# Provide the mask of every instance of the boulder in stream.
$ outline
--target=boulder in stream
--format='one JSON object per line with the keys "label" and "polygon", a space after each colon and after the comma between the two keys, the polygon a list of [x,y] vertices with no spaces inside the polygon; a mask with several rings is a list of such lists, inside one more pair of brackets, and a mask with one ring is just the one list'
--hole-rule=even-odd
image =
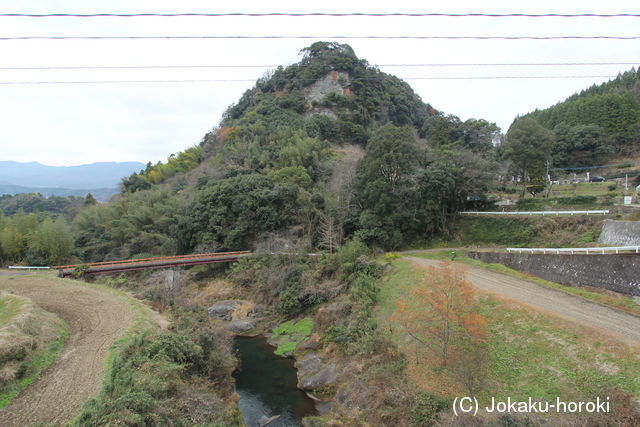
{"label": "boulder in stream", "polygon": [[232,332],[235,333],[240,333],[248,331],[254,328],[256,326],[255,325],[252,321],[248,320],[238,320],[230,322],[227,326],[227,329]]}
{"label": "boulder in stream", "polygon": [[328,363],[324,362],[321,357],[314,353],[310,353],[297,361],[296,366],[298,370],[298,387],[304,390],[311,390],[322,387],[336,384],[339,377],[339,372],[336,364],[332,362]]}

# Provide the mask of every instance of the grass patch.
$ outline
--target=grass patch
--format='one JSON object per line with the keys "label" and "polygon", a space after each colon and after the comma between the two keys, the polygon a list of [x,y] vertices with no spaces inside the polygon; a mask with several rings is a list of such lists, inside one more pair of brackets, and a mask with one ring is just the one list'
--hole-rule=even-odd
{"label": "grass patch", "polygon": [[304,318],[296,322],[292,320],[283,323],[273,330],[272,339],[278,339],[278,345],[274,353],[281,356],[293,353],[297,345],[309,337],[313,329],[314,324],[312,318]]}
{"label": "grass patch", "polygon": [[22,378],[15,380],[3,387],[0,393],[0,409],[7,405],[23,390],[31,384],[38,378],[42,371],[54,362],[60,354],[69,335],[69,331],[67,323],[60,319],[60,327],[58,331],[58,338],[50,343],[44,348],[29,354],[19,367],[25,371]]}
{"label": "grass patch", "polygon": [[[637,380],[637,374],[640,370],[640,356],[637,350],[590,329],[487,294],[477,296],[489,330],[489,350],[484,390],[477,396],[481,402],[488,402],[491,396],[501,399],[525,399],[529,397],[542,400],[554,400],[558,396],[565,400],[580,399],[590,400],[604,395],[614,386],[637,399],[640,395],[640,384]],[[407,356],[407,376],[421,390],[446,399],[462,395],[464,388],[445,372],[432,364],[430,355],[424,347],[416,345],[391,318],[397,298],[404,296],[412,286],[425,277],[426,272],[408,261],[400,259],[393,261],[392,266],[381,282],[380,304],[376,312],[378,323],[388,325],[384,328]],[[446,252],[432,258],[439,259],[446,257]]]}
{"label": "grass patch", "polygon": [[[598,304],[624,311],[628,313],[640,316],[640,306],[635,302],[633,298],[620,294],[607,294],[595,292],[587,289],[568,286],[553,282],[525,273],[514,270],[501,264],[490,264],[474,259],[470,258],[465,254],[466,250],[457,250],[456,261],[460,262],[526,280],[570,294]],[[410,255],[423,258],[440,260],[451,259],[451,251],[439,251],[426,253],[422,252],[410,253]]]}
{"label": "grass patch", "polygon": [[121,343],[123,347],[116,354],[100,394],[86,403],[80,415],[69,424],[74,426],[119,424],[128,425],[238,425],[237,411],[225,398],[224,393],[230,394],[232,389],[230,375],[235,363],[231,350],[231,338],[226,332],[213,324],[204,309],[176,311],[177,320],[172,330],[146,330]]}
{"label": "grass patch", "polygon": [[567,216],[495,217],[486,217],[458,216],[452,224],[452,231],[447,241],[437,241],[432,247],[492,245],[515,247],[571,247],[582,246],[596,242],[602,227],[603,216]]}
{"label": "grass patch", "polygon": [[23,305],[21,300],[10,295],[0,295],[0,327],[1,327],[8,323],[14,317],[19,313],[22,306]]}

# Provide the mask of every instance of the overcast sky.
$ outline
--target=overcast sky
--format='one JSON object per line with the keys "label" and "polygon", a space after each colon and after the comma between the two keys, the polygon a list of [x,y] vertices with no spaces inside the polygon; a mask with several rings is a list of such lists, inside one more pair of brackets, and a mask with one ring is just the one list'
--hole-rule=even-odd
{"label": "overcast sky", "polygon": [[[51,165],[71,165],[101,161],[157,161],[199,142],[202,136],[218,123],[224,110],[254,84],[249,82],[213,82],[205,83],[161,83],[30,85],[0,85],[0,160],[37,161]],[[456,36],[501,35],[583,35],[640,36],[640,18],[447,18],[425,17],[270,17],[74,18],[28,18],[0,17],[0,37],[31,36],[161,35],[314,35],[331,42],[331,35],[452,35]],[[273,65],[294,63],[300,59],[298,52],[315,40],[217,40],[0,40],[0,67],[40,66],[215,65],[266,65],[258,68],[238,68],[103,70],[0,70],[0,82],[31,81],[257,79]],[[188,0],[179,1],[22,1],[0,0],[0,13],[305,12],[335,12],[568,13],[640,13],[639,0],[620,1],[453,1],[445,2],[407,1],[384,2],[324,0],[320,2],[282,1],[245,1],[223,2]],[[351,45],[358,56],[374,64],[599,62],[640,62],[640,40],[469,41],[465,40],[361,40],[336,40]],[[579,90],[607,80],[603,78],[576,79],[460,80],[407,80],[424,101],[447,114],[456,114],[462,119],[483,118],[497,123],[505,132],[516,115],[552,105]],[[615,75],[632,65],[553,67],[399,67],[379,66],[381,70],[400,77],[485,76]]]}

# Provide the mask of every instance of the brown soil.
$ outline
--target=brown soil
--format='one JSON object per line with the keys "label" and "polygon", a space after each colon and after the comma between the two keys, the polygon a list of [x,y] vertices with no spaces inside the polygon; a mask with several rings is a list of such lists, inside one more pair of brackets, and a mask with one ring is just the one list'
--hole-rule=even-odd
{"label": "brown soil", "polygon": [[[618,337],[627,342],[636,345],[640,344],[640,318],[635,316],[593,303],[571,295],[525,280],[473,266],[464,265],[468,278],[473,285],[481,290],[496,294],[528,305],[534,308],[595,329],[610,336]],[[423,267],[438,265],[439,261],[413,257],[405,257],[409,260]]]}
{"label": "brown soil", "polygon": [[39,274],[0,277],[0,289],[28,297],[45,310],[56,314],[69,324],[69,338],[58,360],[46,369],[36,381],[28,387],[7,406],[0,411],[0,423],[4,426],[26,426],[40,423],[63,424],[78,414],[84,402],[98,393],[101,387],[107,351],[113,342],[126,331],[134,317],[133,310],[125,299],[96,288],[85,286],[71,280],[56,279]]}

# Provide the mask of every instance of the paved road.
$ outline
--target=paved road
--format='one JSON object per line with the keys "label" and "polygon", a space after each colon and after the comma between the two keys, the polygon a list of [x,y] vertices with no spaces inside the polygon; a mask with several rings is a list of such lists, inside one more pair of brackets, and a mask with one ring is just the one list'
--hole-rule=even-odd
{"label": "paved road", "polygon": [[[640,344],[640,317],[638,317],[590,302],[578,297],[574,296],[522,279],[465,264],[464,266],[468,273],[468,278],[473,285],[480,289],[527,304],[535,308],[540,309],[569,320],[598,329],[610,335],[615,335],[632,344]],[[439,261],[407,256],[405,258],[423,267],[438,265]]]}
{"label": "paved road", "polygon": [[57,361],[47,368],[35,382],[28,387],[7,406],[0,411],[0,424],[5,427],[14,426],[28,426],[41,423],[59,425],[63,424],[79,413],[83,403],[98,393],[102,383],[105,359],[108,349],[114,341],[126,331],[134,317],[133,309],[124,299],[99,289],[80,285],[71,280],[65,280],[49,278],[38,275],[13,275],[0,277],[0,290],[5,290],[28,297],[45,310],[56,314],[69,324],[69,338]]}

